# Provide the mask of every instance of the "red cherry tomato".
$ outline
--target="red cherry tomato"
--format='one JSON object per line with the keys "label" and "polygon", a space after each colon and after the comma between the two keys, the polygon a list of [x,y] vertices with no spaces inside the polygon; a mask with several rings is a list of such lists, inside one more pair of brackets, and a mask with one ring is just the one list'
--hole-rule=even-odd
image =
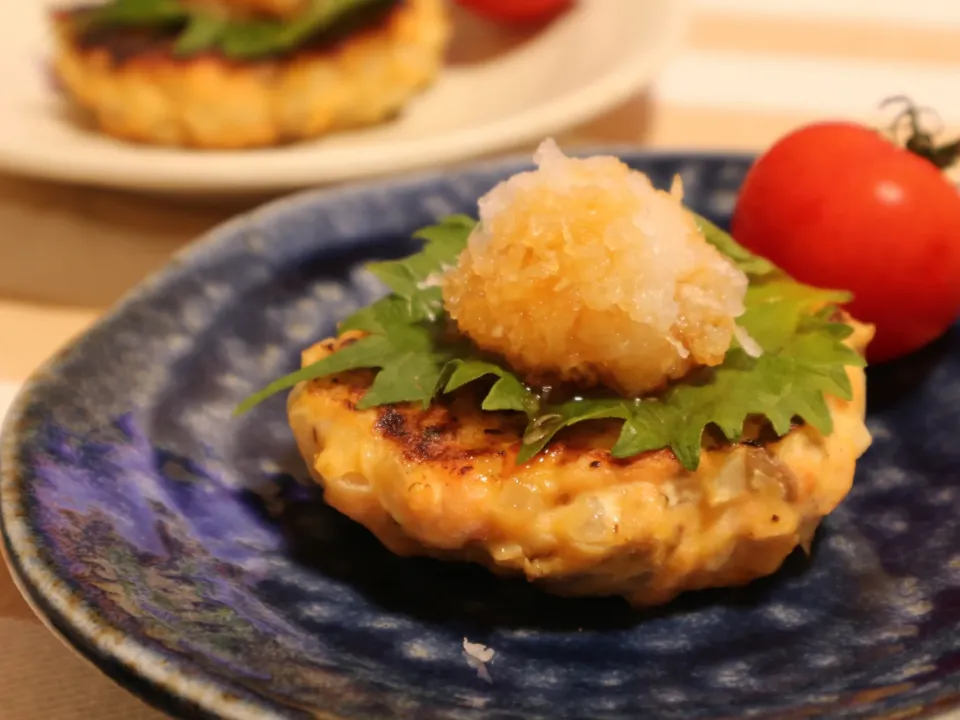
{"label": "red cherry tomato", "polygon": [[563,9],[572,4],[573,0],[456,0],[459,4],[493,20],[507,22],[530,22],[548,18],[559,13]]}
{"label": "red cherry tomato", "polygon": [[867,352],[869,361],[880,362],[914,351],[944,334],[960,313],[960,195],[934,163],[889,141],[870,128],[850,123],[828,122],[804,127],[782,138],[760,157],[748,173],[740,193],[731,226],[732,235],[747,248],[767,258],[800,281],[816,286],[851,290],[855,299],[846,307],[855,318],[875,324],[877,333]]}

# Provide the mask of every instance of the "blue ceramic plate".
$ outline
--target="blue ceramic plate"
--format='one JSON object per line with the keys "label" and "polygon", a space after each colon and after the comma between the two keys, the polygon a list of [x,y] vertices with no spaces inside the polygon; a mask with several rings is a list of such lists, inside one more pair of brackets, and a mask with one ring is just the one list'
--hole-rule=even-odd
{"label": "blue ceramic plate", "polygon": [[[633,613],[619,600],[564,600],[545,596],[524,583],[496,580],[480,569],[393,557],[361,529],[324,506],[317,493],[296,482],[306,475],[285,422],[284,398],[278,396],[238,421],[230,417],[237,401],[297,364],[300,349],[333,331],[335,321],[383,291],[360,267],[365,260],[408,253],[410,232],[450,212],[473,212],[477,197],[525,163],[504,161],[471,169],[289,199],[233,221],[184,253],[34,377],[9,414],[2,446],[2,518],[7,557],[28,598],[57,631],[110,676],[171,714],[186,716],[464,720],[786,717],[903,717],[929,715],[960,701],[960,494],[960,341],[956,332],[908,361],[870,370],[872,448],[861,462],[853,493],[819,530],[811,561],[793,556],[777,575],[738,590],[692,594],[655,613]],[[679,171],[691,206],[723,224],[751,159],[743,157],[626,153],[619,153],[663,187]],[[495,649],[487,683],[464,658],[463,638]]]}

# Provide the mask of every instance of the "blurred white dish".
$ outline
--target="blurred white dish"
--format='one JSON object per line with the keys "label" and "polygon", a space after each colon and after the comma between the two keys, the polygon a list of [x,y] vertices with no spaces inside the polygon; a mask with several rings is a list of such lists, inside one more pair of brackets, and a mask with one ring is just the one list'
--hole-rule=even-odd
{"label": "blurred white dish", "polygon": [[[45,14],[51,0],[16,1],[0,2],[0,57],[4,68],[0,85],[0,169],[35,176],[97,185],[164,191],[272,191],[416,169],[464,159],[532,141],[584,121],[622,102],[649,82],[679,42],[688,0],[583,0],[545,28],[520,39],[481,23],[459,23],[448,63],[436,85],[410,104],[399,119],[384,125],[283,148],[232,152],[200,152],[132,145],[104,136],[72,120],[51,82],[45,63],[51,46]],[[469,21],[467,13],[459,12],[458,20]]]}

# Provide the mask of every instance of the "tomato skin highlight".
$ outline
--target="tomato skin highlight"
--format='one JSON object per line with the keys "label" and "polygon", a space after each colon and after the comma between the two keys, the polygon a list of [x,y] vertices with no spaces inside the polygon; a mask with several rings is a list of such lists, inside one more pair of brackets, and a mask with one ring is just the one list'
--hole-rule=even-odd
{"label": "tomato skin highlight", "polygon": [[785,136],[759,158],[749,171],[740,192],[731,225],[731,234],[748,249],[771,260],[798,280],[815,286],[851,290],[855,299],[846,307],[854,317],[876,325],[877,333],[867,352],[870,362],[881,362],[915,351],[943,335],[960,315],[960,195],[935,165],[889,141],[869,128],[851,123],[827,122],[807,126]]}
{"label": "tomato skin highlight", "polygon": [[552,17],[573,4],[574,0],[456,0],[460,5],[488,18],[497,21],[515,23],[533,22]]}

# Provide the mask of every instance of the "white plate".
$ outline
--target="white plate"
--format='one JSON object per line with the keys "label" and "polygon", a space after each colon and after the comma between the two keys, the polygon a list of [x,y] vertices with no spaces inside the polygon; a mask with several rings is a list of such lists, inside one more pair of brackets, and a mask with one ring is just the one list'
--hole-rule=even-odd
{"label": "white plate", "polygon": [[[19,173],[98,185],[168,191],[258,191],[277,190],[421,168],[459,160],[532,141],[588,119],[620,103],[649,82],[680,39],[687,0],[583,0],[554,22],[525,38],[508,38],[504,30],[495,31],[461,11],[450,59],[437,84],[410,104],[398,120],[371,129],[332,136],[313,142],[275,149],[222,152],[197,152],[138,146],[104,137],[71,121],[49,80],[45,64],[51,45],[44,14],[51,0],[1,0],[0,5],[0,168]],[[501,44],[500,52],[470,61],[471,50]]]}

